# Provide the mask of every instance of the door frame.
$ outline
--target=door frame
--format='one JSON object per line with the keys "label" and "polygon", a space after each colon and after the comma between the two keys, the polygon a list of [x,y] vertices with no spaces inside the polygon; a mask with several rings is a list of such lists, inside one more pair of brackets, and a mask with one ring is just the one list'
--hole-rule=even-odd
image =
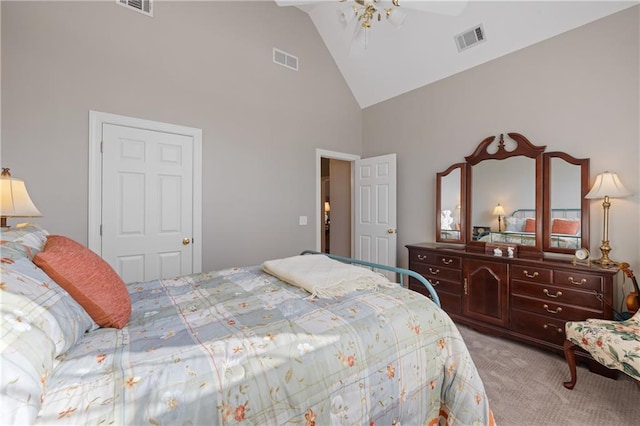
{"label": "door frame", "polygon": [[193,273],[201,272],[202,266],[202,133],[201,129],[131,117],[97,111],[89,110],[89,163],[88,186],[88,248],[101,256],[102,252],[101,222],[102,200],[102,154],[101,150],[102,138],[102,128],[104,124],[110,124],[188,136],[192,138],[193,144],[193,180],[192,184],[193,194],[192,218],[193,224],[193,262]]}
{"label": "door frame", "polygon": [[[327,158],[351,162],[351,187],[352,191],[351,202],[351,221],[353,226],[354,216],[354,198],[353,194],[354,176],[354,170],[353,165],[356,160],[360,160],[362,156],[321,149],[316,149],[316,204],[315,208],[316,216],[315,224],[316,244],[316,251],[321,251],[321,244],[322,236],[321,229],[323,221],[321,198],[322,173],[321,164],[321,158]],[[351,230],[351,252],[352,258],[354,251],[354,228],[352,225]]]}

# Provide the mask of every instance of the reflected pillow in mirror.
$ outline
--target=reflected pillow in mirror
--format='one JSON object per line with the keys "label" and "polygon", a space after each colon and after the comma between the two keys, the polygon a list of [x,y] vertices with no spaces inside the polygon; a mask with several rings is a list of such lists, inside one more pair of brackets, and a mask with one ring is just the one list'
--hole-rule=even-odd
{"label": "reflected pillow in mirror", "polygon": [[523,232],[532,233],[536,232],[536,222],[534,218],[526,218],[525,224],[523,230]]}
{"label": "reflected pillow in mirror", "polygon": [[551,233],[554,234],[577,235],[580,230],[580,220],[570,219],[554,218],[552,224],[552,228]]}
{"label": "reflected pillow in mirror", "polygon": [[506,227],[506,231],[509,232],[523,232],[524,227],[526,218],[520,218],[518,217],[510,216],[505,218]]}

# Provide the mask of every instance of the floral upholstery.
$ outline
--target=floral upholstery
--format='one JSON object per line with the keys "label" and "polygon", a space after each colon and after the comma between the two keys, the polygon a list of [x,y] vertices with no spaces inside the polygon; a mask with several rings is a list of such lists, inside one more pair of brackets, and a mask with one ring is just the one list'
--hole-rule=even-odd
{"label": "floral upholstery", "polygon": [[622,321],[616,321],[596,319],[589,319],[585,321],[567,322],[565,328],[566,338],[572,342],[590,353],[594,359],[609,368],[620,370],[637,380],[640,380],[640,311],[629,319]]}

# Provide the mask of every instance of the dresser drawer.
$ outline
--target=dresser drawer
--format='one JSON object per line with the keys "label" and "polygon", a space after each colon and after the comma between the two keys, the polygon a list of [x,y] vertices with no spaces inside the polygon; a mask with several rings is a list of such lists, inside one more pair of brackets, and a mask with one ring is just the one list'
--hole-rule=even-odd
{"label": "dresser drawer", "polygon": [[521,295],[538,299],[544,302],[557,303],[568,305],[578,305],[589,310],[593,310],[598,312],[602,312],[604,308],[602,300],[601,302],[592,291],[586,291],[576,290],[569,288],[557,286],[536,284],[524,282],[517,280],[513,280],[511,284],[511,291],[512,297],[516,295]]}
{"label": "dresser drawer", "polygon": [[434,280],[450,280],[456,282],[461,282],[461,278],[462,274],[460,269],[454,269],[432,265],[413,264],[411,269],[427,278],[429,281],[434,282]]}
{"label": "dresser drawer", "polygon": [[461,258],[456,256],[450,256],[446,254],[434,253],[434,252],[418,250],[411,250],[410,257],[409,261],[424,264],[429,264],[439,266],[443,266],[451,268],[457,269],[461,268]]}
{"label": "dresser drawer", "polygon": [[557,285],[586,290],[594,290],[598,292],[602,292],[602,284],[603,280],[601,276],[587,274],[579,271],[556,271],[554,274],[553,283]]}
{"label": "dresser drawer", "polygon": [[535,266],[527,266],[513,265],[511,275],[512,279],[522,280],[540,283],[550,283],[552,279],[552,271],[548,269],[542,268]]}
{"label": "dresser drawer", "polygon": [[560,346],[562,346],[565,339],[565,335],[564,328],[566,321],[559,319],[551,319],[547,317],[521,311],[514,309],[511,316],[511,329],[516,332]]}
{"label": "dresser drawer", "polygon": [[[461,291],[461,283],[458,281],[454,281],[444,280],[437,278],[431,278],[427,277],[427,278],[437,292],[443,291],[459,295]],[[424,286],[418,281],[411,277],[410,281],[411,285],[410,288],[414,289],[420,286]]]}
{"label": "dresser drawer", "polygon": [[[461,296],[458,294],[454,294],[443,291],[440,288],[436,287],[436,292],[440,301],[441,307],[445,312],[459,314],[461,313]],[[427,289],[420,283],[416,280],[411,279],[409,289],[417,292],[431,298],[429,293]]]}
{"label": "dresser drawer", "polygon": [[537,314],[553,319],[560,319],[570,321],[578,321],[590,318],[597,318],[602,316],[602,312],[597,310],[591,310],[576,306],[563,304],[552,301],[548,301],[521,296],[512,296],[511,303],[512,308]]}

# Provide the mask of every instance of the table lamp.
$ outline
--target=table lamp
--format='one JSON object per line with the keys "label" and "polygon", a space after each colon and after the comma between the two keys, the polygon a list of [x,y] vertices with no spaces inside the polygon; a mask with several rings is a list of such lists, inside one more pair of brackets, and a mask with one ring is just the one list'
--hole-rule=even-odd
{"label": "table lamp", "polygon": [[11,177],[10,168],[3,168],[0,177],[0,226],[3,228],[8,228],[7,222],[7,218],[12,217],[37,217],[42,216],[30,198],[23,180]]}
{"label": "table lamp", "polygon": [[610,246],[608,236],[609,210],[611,205],[610,198],[621,198],[632,194],[622,184],[616,173],[605,171],[597,176],[591,189],[585,198],[590,199],[596,199],[603,198],[602,204],[604,212],[603,237],[600,249],[602,255],[600,259],[594,260],[592,262],[601,264],[602,267],[610,267],[619,264],[609,258],[609,252],[612,250]]}

